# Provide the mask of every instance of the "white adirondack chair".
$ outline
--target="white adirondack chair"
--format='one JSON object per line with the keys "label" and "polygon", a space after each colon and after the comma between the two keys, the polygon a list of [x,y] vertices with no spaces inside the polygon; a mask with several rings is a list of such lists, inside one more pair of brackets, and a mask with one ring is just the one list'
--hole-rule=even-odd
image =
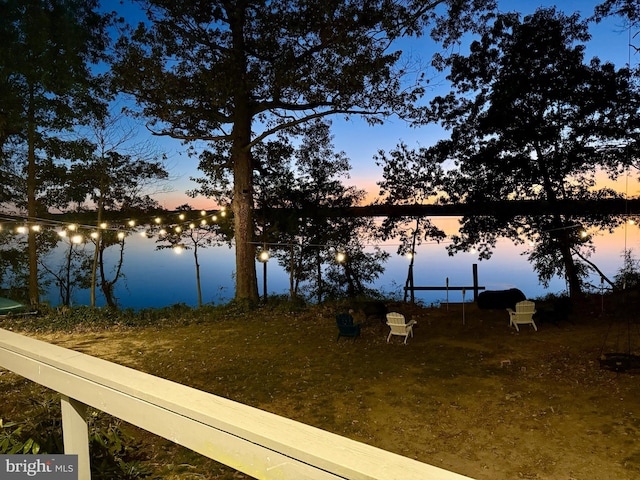
{"label": "white adirondack chair", "polygon": [[533,319],[533,316],[536,312],[535,303],[531,301],[525,300],[515,304],[516,309],[515,311],[509,308],[507,310],[510,316],[510,326],[514,326],[518,332],[519,330],[518,324],[530,324],[537,332],[537,327]]}
{"label": "white adirondack chair", "polygon": [[386,314],[386,323],[390,328],[390,332],[387,338],[387,342],[389,342],[392,335],[397,335],[405,337],[404,342],[406,345],[409,334],[413,337],[413,326],[418,323],[414,320],[407,322],[405,318],[402,314],[395,312],[391,312]]}

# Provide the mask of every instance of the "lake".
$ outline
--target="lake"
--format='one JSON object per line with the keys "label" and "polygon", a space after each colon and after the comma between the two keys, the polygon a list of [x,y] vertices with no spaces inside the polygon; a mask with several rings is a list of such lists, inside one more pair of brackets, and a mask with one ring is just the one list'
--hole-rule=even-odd
{"label": "lake", "polygon": [[[522,254],[525,247],[515,245],[509,240],[500,240],[491,259],[479,261],[473,253],[465,253],[450,257],[445,250],[446,244],[426,244],[417,248],[414,267],[414,286],[445,286],[448,278],[450,287],[473,285],[472,266],[477,263],[479,285],[491,291],[517,287],[529,298],[536,298],[551,293],[562,293],[566,291],[564,279],[555,278],[546,289],[540,285],[535,272]],[[178,254],[169,249],[157,251],[155,239],[132,235],[126,241],[123,269],[126,277],[117,284],[116,293],[120,306],[126,308],[164,307],[179,303],[197,306],[197,296],[194,259],[191,249]],[[199,249],[199,257],[203,302],[218,304],[232,300],[234,293],[235,251],[227,246]],[[640,243],[640,235],[636,226],[622,226],[613,233],[596,238],[596,253],[590,258],[611,280],[622,266],[622,254],[626,246],[635,252]],[[396,247],[392,242],[381,246],[392,254],[385,266],[385,273],[371,286],[390,296],[402,298],[410,260],[395,253]],[[288,274],[272,260],[268,264],[268,294],[288,294]],[[445,302],[448,298],[445,291],[416,292],[416,299],[428,304]],[[89,305],[89,290],[75,291],[73,305]],[[448,291],[449,302],[462,302],[462,291]],[[263,294],[262,264],[256,262],[260,295]],[[53,291],[44,298],[54,306],[60,302]],[[594,273],[588,281],[597,287],[601,285],[600,276]],[[466,291],[465,301],[473,300],[473,292]],[[116,252],[107,250],[107,254],[115,258]],[[98,293],[98,305],[105,303]]]}

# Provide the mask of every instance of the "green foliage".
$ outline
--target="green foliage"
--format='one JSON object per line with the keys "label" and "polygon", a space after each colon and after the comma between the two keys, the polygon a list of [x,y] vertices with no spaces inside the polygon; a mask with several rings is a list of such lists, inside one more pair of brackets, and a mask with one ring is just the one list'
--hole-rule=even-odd
{"label": "green foliage", "polygon": [[[3,422],[0,418],[0,454],[55,454],[64,453],[60,401],[59,396],[46,393],[38,398],[29,398],[19,414],[24,420]],[[142,463],[146,458],[137,441],[123,430],[121,421],[96,411],[91,411],[88,420],[89,431],[90,459],[92,470],[92,478],[110,480],[115,478],[130,480],[146,477],[150,474],[150,469]]]}
{"label": "green foliage", "polygon": [[63,453],[64,450],[62,440],[61,417],[59,399],[48,394],[38,398],[29,398],[22,407],[22,415],[27,419],[20,421],[9,421],[0,424],[0,454],[12,454],[16,453],[27,454]]}
{"label": "green foliage", "polygon": [[108,480],[116,478],[126,480],[132,480],[149,476],[151,472],[150,468],[144,464],[146,457],[144,452],[140,450],[140,445],[134,437],[128,434],[121,428],[122,422],[118,419],[114,419],[94,410],[90,416],[89,426],[90,430],[89,440],[90,444],[92,478]]}
{"label": "green foliage", "polygon": [[0,317],[0,328],[16,330],[40,332],[59,331],[88,331],[114,327],[131,328],[150,326],[168,326],[213,321],[223,318],[252,311],[259,307],[259,302],[233,301],[226,305],[204,305],[199,308],[193,308],[185,304],[180,303],[161,308],[150,308],[137,311],[130,309],[119,310],[107,307],[98,308],[86,306],[64,307],[52,308],[42,304],[38,315],[20,315]]}

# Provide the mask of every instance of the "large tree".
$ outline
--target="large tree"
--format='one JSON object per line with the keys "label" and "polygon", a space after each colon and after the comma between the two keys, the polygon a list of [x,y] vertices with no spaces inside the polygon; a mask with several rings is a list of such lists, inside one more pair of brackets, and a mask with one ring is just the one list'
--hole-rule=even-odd
{"label": "large tree", "polygon": [[146,0],[140,2],[149,20],[119,42],[119,61],[114,69],[121,89],[134,95],[146,115],[153,119],[151,126],[156,133],[186,140],[224,141],[229,143],[231,153],[227,163],[233,174],[234,185],[232,203],[236,252],[236,299],[258,299],[257,282],[254,259],[253,176],[256,165],[252,152],[254,146],[268,136],[316,118],[334,114],[367,116],[371,122],[379,122],[388,115],[397,113],[403,115],[414,106],[425,89],[422,81],[408,82],[399,52],[390,48],[393,41],[405,35],[421,34],[427,24],[436,22],[438,36],[459,35],[465,25],[475,25],[468,15],[492,3],[485,0],[414,0],[400,1],[326,0],[306,1],[298,0],[184,1]]}
{"label": "large tree", "polygon": [[[107,40],[106,27],[109,17],[97,13],[98,0],[8,0],[0,3],[0,37],[4,45],[0,52],[0,97],[3,101],[0,115],[0,147],[10,144],[22,146],[23,158],[18,160],[25,166],[26,192],[26,210],[31,227],[47,207],[37,200],[43,183],[51,179],[43,175],[43,166],[52,166],[55,160],[81,158],[86,152],[85,143],[68,140],[63,136],[77,126],[102,113],[103,105],[97,92],[100,84],[90,70],[90,65],[103,59]],[[36,230],[29,228],[28,239],[29,265],[30,272],[29,293],[31,305],[39,303]],[[2,154],[0,161],[7,161]]]}
{"label": "large tree", "polygon": [[508,236],[519,242],[527,240],[534,243],[530,257],[543,282],[560,273],[565,276],[572,295],[579,295],[590,244],[583,234],[583,228],[590,225],[610,228],[615,222],[589,216],[573,217],[562,214],[561,202],[568,199],[596,199],[616,195],[610,190],[596,187],[596,174],[603,169],[615,176],[618,168],[634,156],[628,150],[636,145],[628,140],[637,136],[639,99],[628,70],[595,59],[584,63],[584,43],[589,40],[587,24],[576,15],[569,16],[552,9],[541,9],[523,18],[514,13],[501,14],[470,47],[469,54],[456,54],[442,60],[441,67],[449,68],[453,91],[447,96],[437,98],[432,104],[434,114],[451,132],[450,138],[440,142],[428,152],[442,161],[453,159],[460,169],[452,173],[448,191],[453,201],[478,202],[508,200],[544,200],[555,213],[548,216],[508,218],[489,211],[485,216],[465,217],[452,251],[480,247],[481,256],[489,256],[497,236]]}

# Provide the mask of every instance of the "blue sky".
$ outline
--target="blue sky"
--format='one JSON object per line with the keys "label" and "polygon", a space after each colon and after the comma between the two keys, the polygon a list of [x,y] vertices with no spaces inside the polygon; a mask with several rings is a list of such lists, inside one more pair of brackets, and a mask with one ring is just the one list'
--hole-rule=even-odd
{"label": "blue sky", "polygon": [[[349,185],[355,185],[373,195],[379,193],[375,182],[380,180],[381,170],[374,164],[373,157],[380,149],[389,152],[401,141],[412,147],[429,146],[446,134],[438,125],[429,125],[418,128],[411,128],[404,122],[396,118],[389,119],[384,125],[371,127],[363,120],[354,117],[347,121],[340,117],[332,117],[335,151],[344,151],[350,159],[352,165],[351,178],[344,182]],[[155,196],[165,208],[172,209],[187,202],[196,208],[215,208],[213,201],[202,198],[193,199],[186,196],[184,192],[197,186],[188,178],[201,175],[197,170],[197,159],[189,157],[183,153],[185,148],[179,142],[160,138],[155,138],[160,149],[166,149],[169,156],[168,167],[174,180],[172,184],[173,193]],[[591,26],[592,40],[587,46],[586,61],[596,56],[604,60],[612,61],[620,68],[630,60],[632,65],[638,62],[638,55],[629,50],[629,34],[621,18],[611,18],[599,24]],[[534,11],[539,7],[555,6],[566,13],[578,12],[584,17],[590,16],[599,1],[587,0],[504,0],[499,3],[504,11],[515,10],[525,15]],[[402,44],[404,52],[418,54],[426,62],[432,54],[436,52],[437,46],[426,36]],[[438,94],[448,90],[445,79],[443,75],[434,77],[432,82],[433,88],[427,91],[425,101]],[[634,191],[629,194],[637,194],[635,185]]]}

